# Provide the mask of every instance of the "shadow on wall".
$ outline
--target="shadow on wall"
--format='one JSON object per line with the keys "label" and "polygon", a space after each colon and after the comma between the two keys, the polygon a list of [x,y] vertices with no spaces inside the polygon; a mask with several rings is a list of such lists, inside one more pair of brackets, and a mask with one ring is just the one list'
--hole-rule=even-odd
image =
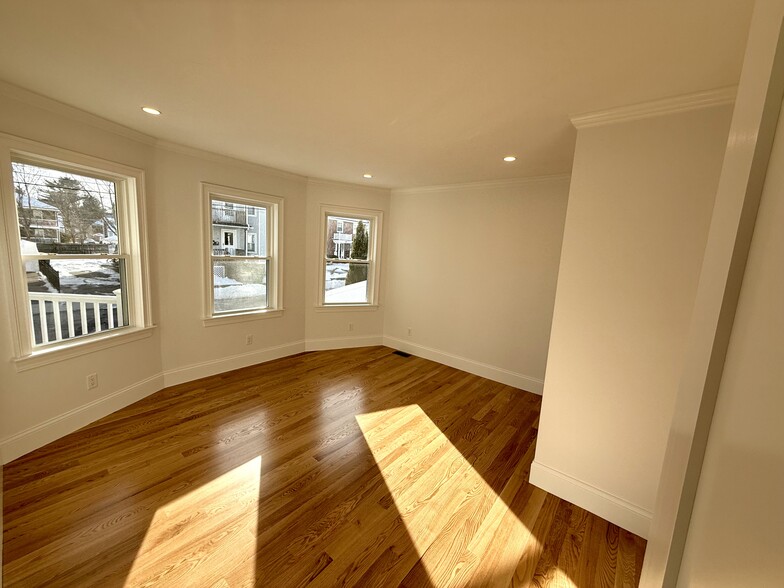
{"label": "shadow on wall", "polygon": [[[680,577],[687,583],[692,582],[707,586],[759,586],[776,585],[774,578],[784,579],[784,563],[778,555],[775,545],[781,545],[781,532],[784,521],[784,509],[781,505],[781,498],[784,494],[784,457],[771,451],[754,453],[743,447],[724,444],[719,460],[706,461],[701,478],[697,506],[692,515],[689,537]],[[755,537],[755,545],[739,546],[737,541],[728,541],[729,529],[745,537]],[[760,505],[777,505],[773,508],[760,508]],[[764,480],[764,484],[754,482]]]}

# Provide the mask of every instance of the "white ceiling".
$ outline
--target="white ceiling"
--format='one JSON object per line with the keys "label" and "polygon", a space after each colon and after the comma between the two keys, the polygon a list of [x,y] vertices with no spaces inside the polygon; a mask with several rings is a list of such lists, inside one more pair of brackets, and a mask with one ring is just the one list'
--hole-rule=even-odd
{"label": "white ceiling", "polygon": [[[575,137],[568,115],[737,84],[753,0],[385,0],[94,0],[1,0],[0,5],[0,79],[99,115],[150,135],[309,176],[360,183],[365,172],[374,174],[373,186],[406,187],[563,173],[570,171]],[[140,105],[154,105],[165,113],[156,119],[140,112]],[[501,161],[506,154],[518,155],[515,164]]]}

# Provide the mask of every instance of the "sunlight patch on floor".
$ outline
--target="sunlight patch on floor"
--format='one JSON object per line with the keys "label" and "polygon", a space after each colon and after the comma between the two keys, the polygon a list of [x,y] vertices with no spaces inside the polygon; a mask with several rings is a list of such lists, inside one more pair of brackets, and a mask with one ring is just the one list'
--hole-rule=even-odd
{"label": "sunlight patch on floor", "polygon": [[553,581],[551,585],[558,588],[578,588],[577,584],[575,584],[565,571],[560,568],[556,568],[555,575]]}
{"label": "sunlight patch on floor", "polygon": [[[499,497],[478,471],[486,471],[505,443],[517,431],[509,427],[499,439],[488,442],[486,452],[477,453],[474,467],[418,405],[410,405],[387,411],[357,415],[356,419],[384,478],[395,506],[401,515],[412,542],[433,584],[440,586],[468,587],[476,584],[492,568],[492,578],[513,577],[524,548],[537,549],[541,546],[529,530],[536,519],[545,494],[537,489],[531,495],[530,503],[517,515],[507,506],[527,482],[527,467],[517,467]],[[390,462],[390,456],[401,447],[413,448]],[[394,419],[400,426],[388,426],[389,419]]]}
{"label": "sunlight patch on floor", "polygon": [[[176,498],[157,510],[150,524],[125,583],[127,588],[162,584],[169,586],[194,585],[211,585],[226,580],[227,575],[231,577],[230,585],[253,585],[255,578],[255,558],[261,467],[261,455],[244,464]],[[248,540],[233,540],[242,534]],[[173,493],[181,492],[181,488],[172,488]]]}

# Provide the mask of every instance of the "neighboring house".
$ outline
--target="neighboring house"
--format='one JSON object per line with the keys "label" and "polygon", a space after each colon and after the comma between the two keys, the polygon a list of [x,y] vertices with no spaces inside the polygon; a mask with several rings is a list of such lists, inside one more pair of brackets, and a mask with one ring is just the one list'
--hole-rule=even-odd
{"label": "neighboring house", "polygon": [[214,255],[260,255],[259,243],[265,243],[266,220],[261,209],[229,202],[212,201],[212,238]]}
{"label": "neighboring house", "polygon": [[60,241],[62,222],[60,211],[56,207],[29,196],[17,195],[17,203],[20,231],[20,237],[29,241],[40,243],[56,243]]}
{"label": "neighboring house", "polygon": [[335,258],[342,259],[349,259],[351,252],[351,246],[357,222],[346,219],[334,219],[330,221],[330,227],[332,244],[331,253]]}
{"label": "neighboring house", "polygon": [[[329,217],[327,230],[327,245],[326,249],[328,257],[339,259],[350,259],[353,239],[358,225],[360,221],[354,219]],[[364,221],[366,230],[370,228],[367,221]]]}

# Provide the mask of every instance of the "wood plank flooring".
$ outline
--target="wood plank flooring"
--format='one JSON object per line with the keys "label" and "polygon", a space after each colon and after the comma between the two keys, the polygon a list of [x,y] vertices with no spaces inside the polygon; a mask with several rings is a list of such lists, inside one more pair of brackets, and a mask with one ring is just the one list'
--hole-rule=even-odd
{"label": "wood plank flooring", "polygon": [[384,346],[303,354],[168,388],[4,467],[3,567],[5,586],[193,586],[223,588],[245,586],[515,587],[520,586],[637,587],[646,543],[642,539],[528,484],[540,407],[540,397],[417,357],[401,357]]}

